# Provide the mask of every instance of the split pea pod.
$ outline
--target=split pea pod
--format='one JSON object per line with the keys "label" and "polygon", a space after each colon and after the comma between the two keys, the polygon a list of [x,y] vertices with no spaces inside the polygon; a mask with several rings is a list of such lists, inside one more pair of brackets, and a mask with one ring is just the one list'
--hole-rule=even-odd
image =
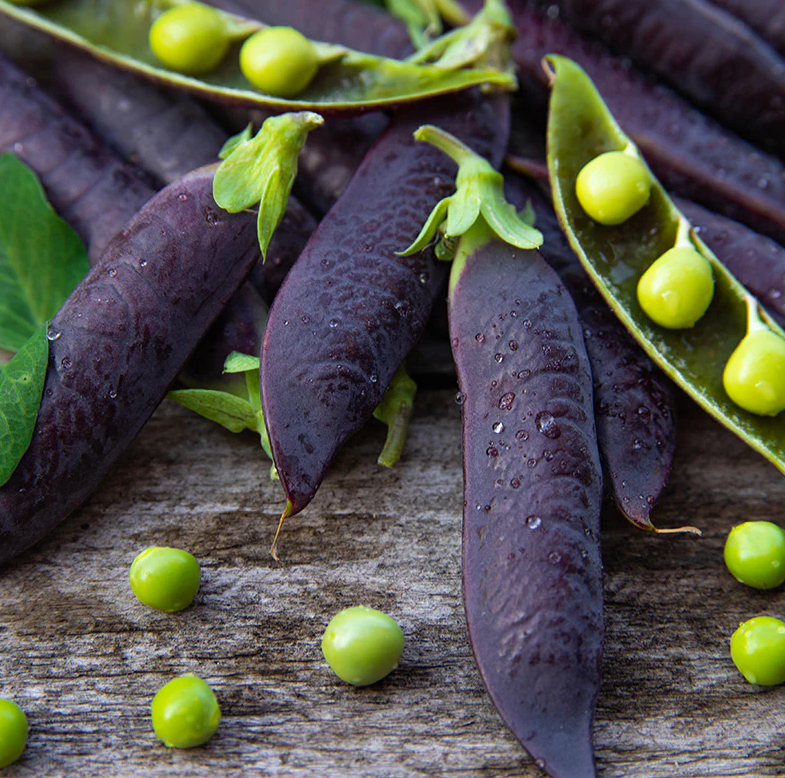
{"label": "split pea pod", "polygon": [[0,562],[5,562],[37,542],[85,501],[155,410],[195,346],[250,271],[258,255],[256,216],[248,213],[229,215],[217,207],[212,196],[213,171],[205,168],[164,189],[145,205],[109,246],[102,257],[66,301],[49,326],[49,360],[43,397],[31,443],[9,481],[0,490]]}
{"label": "split pea pod", "polygon": [[[785,422],[781,416],[771,418],[747,411],[730,398],[722,379],[727,361],[750,332],[766,330],[774,337],[782,340],[783,332],[757,302],[714,256],[652,175],[650,201],[624,223],[613,227],[596,224],[583,210],[576,195],[576,180],[586,165],[607,152],[622,153],[640,161],[634,146],[614,120],[588,76],[575,62],[555,55],[547,58],[552,86],[548,128],[548,164],[555,207],[564,231],[580,261],[607,302],[651,358],[705,410],[785,472]],[[674,248],[704,263],[713,278],[713,298],[704,313],[691,327],[672,329],[656,324],[643,310],[639,301],[640,283],[647,271]],[[762,380],[757,388],[765,392],[778,392],[775,385]],[[672,299],[678,302],[684,287]]]}

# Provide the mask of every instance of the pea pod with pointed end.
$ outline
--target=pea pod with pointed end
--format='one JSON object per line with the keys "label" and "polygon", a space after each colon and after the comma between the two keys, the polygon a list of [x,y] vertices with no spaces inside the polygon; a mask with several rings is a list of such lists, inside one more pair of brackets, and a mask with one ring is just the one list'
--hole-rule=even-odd
{"label": "pea pod with pointed end", "polygon": [[485,162],[435,127],[418,129],[417,137],[435,144],[459,163],[456,195],[436,207],[423,232],[430,233],[436,221],[444,240],[458,240],[451,272],[448,302],[451,340],[462,401],[464,496],[463,529],[463,596],[471,644],[483,682],[503,719],[541,768],[554,778],[592,778],[595,774],[590,730],[599,689],[602,648],[602,567],[599,545],[602,480],[594,421],[591,373],[576,309],[558,276],[533,249],[542,243],[543,235],[522,221],[505,201],[498,180]]}
{"label": "pea pod with pointed end", "polygon": [[[592,159],[605,152],[627,149],[632,143],[616,123],[588,76],[575,62],[560,56],[547,57],[552,87],[548,126],[548,165],[555,208],[564,231],[589,276],[625,326],[654,361],[704,409],[785,473],[785,421],[782,417],[764,418],[742,410],[727,394],[721,381],[726,362],[747,333],[748,294],[743,287],[711,253],[655,179],[649,204],[621,226],[609,227],[596,226],[582,210],[574,193],[578,172]],[[641,310],[636,297],[637,281],[655,259],[678,243],[687,243],[710,263],[714,278],[714,298],[706,313],[692,329],[673,331],[658,326]],[[766,327],[782,338],[782,331],[766,313],[759,314]]]}
{"label": "pea pod with pointed end", "polygon": [[100,261],[74,291],[53,320],[49,330],[50,356],[42,401],[32,442],[9,481],[0,490],[0,562],[5,562],[45,536],[86,499],[150,417],[198,341],[250,271],[258,255],[255,214],[224,214],[212,198],[213,171],[205,168],[164,189],[145,205],[109,246]]}
{"label": "pea pod with pointed end", "polygon": [[[205,99],[248,107],[262,107],[276,111],[314,109],[330,113],[358,113],[463,90],[482,84],[515,89],[515,78],[494,68],[470,68],[442,67],[437,63],[425,66],[380,57],[312,40],[319,66],[318,74],[292,99],[265,93],[248,81],[231,50],[221,63],[200,76],[184,74],[166,67],[151,50],[150,36],[155,24],[168,13],[179,13],[188,8],[197,9],[219,19],[226,41],[236,43],[265,28],[265,24],[196,3],[179,4],[176,0],[167,0],[160,5],[149,3],[140,6],[135,0],[97,0],[82,0],[25,8],[0,0],[0,12],[67,42],[117,66],[169,86],[189,91]],[[173,54],[169,64],[183,63],[180,69],[193,70],[189,57],[190,43],[173,37]],[[158,49],[154,35],[153,48]]]}

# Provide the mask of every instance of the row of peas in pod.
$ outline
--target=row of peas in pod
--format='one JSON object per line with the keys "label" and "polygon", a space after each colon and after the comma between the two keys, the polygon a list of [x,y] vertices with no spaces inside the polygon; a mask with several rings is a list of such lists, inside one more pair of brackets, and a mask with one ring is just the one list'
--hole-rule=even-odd
{"label": "row of peas in pod", "polygon": [[[339,678],[354,686],[365,686],[378,682],[396,667],[403,651],[404,635],[399,625],[385,613],[366,606],[353,606],[341,611],[331,619],[324,632],[321,647],[327,663]],[[156,736],[168,747],[189,748],[204,744],[215,734],[221,719],[220,705],[213,690],[203,679],[188,673],[168,681],[156,694],[151,703],[152,726]],[[201,585],[201,568],[194,556],[184,550],[165,547],[151,547],[139,554],[130,566],[129,583],[137,599],[145,605],[169,613],[185,610],[193,601]],[[0,769],[17,760],[25,750],[28,736],[28,722],[25,713],[12,700],[0,699]]]}
{"label": "row of peas in pod", "polygon": [[[711,264],[691,243],[689,222],[681,217],[675,245],[657,258],[638,279],[637,299],[644,313],[658,325],[670,329],[690,329],[704,316],[714,297],[714,280]],[[752,413],[773,416],[785,409],[785,340],[763,323],[757,313],[757,305],[750,303],[748,310],[747,333],[728,359],[723,374],[723,385],[730,399],[740,407]],[[633,145],[624,150],[606,152],[594,158],[581,169],[576,180],[575,191],[578,202],[589,217],[603,226],[617,226],[624,223],[648,204],[652,184],[651,174]]]}

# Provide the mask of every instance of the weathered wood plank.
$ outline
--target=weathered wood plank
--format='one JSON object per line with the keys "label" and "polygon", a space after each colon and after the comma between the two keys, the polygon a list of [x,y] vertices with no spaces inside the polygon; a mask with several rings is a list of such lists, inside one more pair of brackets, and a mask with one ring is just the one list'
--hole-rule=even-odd
{"label": "weathered wood plank", "polygon": [[[460,599],[460,541],[461,487],[459,410],[448,391],[423,393],[406,455],[398,468],[389,472],[373,464],[384,435],[376,424],[351,441],[311,506],[287,525],[279,547],[282,564],[268,555],[282,499],[252,436],[234,436],[171,405],[163,406],[91,502],[48,539],[0,574],[0,696],[13,696],[30,715],[31,734],[27,753],[3,776],[139,777],[272,775],[401,778],[413,776],[538,776],[537,770],[502,725],[481,687],[467,642]],[[728,657],[728,637],[740,620],[759,613],[785,614],[785,594],[755,592],[737,584],[723,568],[721,544],[733,523],[751,518],[782,520],[785,478],[684,400],[682,410],[680,448],[673,483],[656,517],[663,527],[692,523],[704,529],[704,538],[647,535],[633,530],[609,507],[604,518],[607,641],[604,679],[594,736],[602,778],[785,775],[785,689],[761,691],[745,683]],[[400,621],[408,640],[400,668],[378,686],[357,690],[336,681],[318,649],[324,625],[339,608],[360,602],[382,608]],[[188,670],[202,676],[215,688],[225,716],[217,735],[207,746],[184,753],[163,748],[152,735],[148,710],[151,697],[168,678]],[[203,564],[203,586],[195,605],[180,614],[164,615],[137,604],[127,584],[127,569],[136,553],[151,544],[177,545],[192,551]]]}

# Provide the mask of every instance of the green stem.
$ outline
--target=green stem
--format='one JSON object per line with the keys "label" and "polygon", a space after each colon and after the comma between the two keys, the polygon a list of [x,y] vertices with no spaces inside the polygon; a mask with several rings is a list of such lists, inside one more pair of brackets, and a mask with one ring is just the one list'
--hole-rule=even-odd
{"label": "green stem", "polygon": [[432,125],[422,125],[414,134],[415,139],[419,141],[427,142],[443,152],[459,165],[459,166],[471,160],[475,160],[477,156],[471,149],[449,133],[439,128]]}
{"label": "green stem", "polygon": [[394,467],[399,461],[407,440],[409,424],[413,414],[413,407],[405,401],[401,401],[398,405],[392,423],[388,424],[388,429],[385,443],[377,461],[379,465],[390,468]]}
{"label": "green stem", "polygon": [[756,298],[750,294],[746,294],[745,299],[747,310],[747,335],[759,331],[771,329],[760,319],[759,304]]}
{"label": "green stem", "polygon": [[442,17],[450,26],[462,26],[468,24],[471,19],[470,15],[459,3],[454,0],[435,0],[435,4]]}

